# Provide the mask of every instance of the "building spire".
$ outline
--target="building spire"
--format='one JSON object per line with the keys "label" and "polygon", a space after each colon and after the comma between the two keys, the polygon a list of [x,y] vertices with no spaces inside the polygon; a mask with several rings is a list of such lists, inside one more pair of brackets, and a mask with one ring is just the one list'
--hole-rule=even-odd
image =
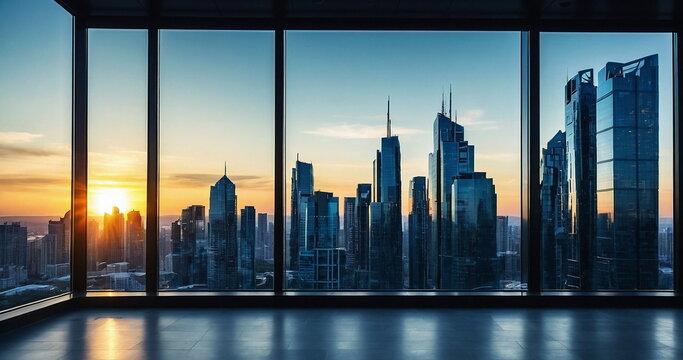
{"label": "building spire", "polygon": [[449,84],[449,118],[452,120],[452,84]]}
{"label": "building spire", "polygon": [[227,176],[227,161],[225,161],[224,164],[224,176]]}
{"label": "building spire", "polygon": [[444,89],[442,85],[442,96],[441,113],[443,115],[445,115],[445,106]]}
{"label": "building spire", "polygon": [[391,137],[391,129],[390,110],[390,96],[388,96],[387,105],[387,137]]}

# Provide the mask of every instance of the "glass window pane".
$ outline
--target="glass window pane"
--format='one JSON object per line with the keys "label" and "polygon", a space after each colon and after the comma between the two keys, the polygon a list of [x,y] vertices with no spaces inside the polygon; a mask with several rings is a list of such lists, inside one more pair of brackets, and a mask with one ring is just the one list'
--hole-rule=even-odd
{"label": "glass window pane", "polygon": [[672,95],[672,35],[666,33],[634,34],[542,33],[541,39],[541,143],[543,147],[541,194],[542,221],[543,287],[549,289],[600,290],[673,289],[672,194],[673,184],[672,151],[673,116]]}
{"label": "glass window pane", "polygon": [[8,0],[0,2],[0,102],[0,311],[9,308],[46,297],[68,292],[70,288],[71,198],[71,134],[72,16],[53,1],[34,1]]}
{"label": "glass window pane", "polygon": [[88,252],[88,289],[93,290],[103,289],[140,291],[145,289],[145,258],[144,253],[146,196],[147,136],[147,30],[121,30],[91,29],[88,33]]}
{"label": "glass window pane", "polygon": [[273,289],[273,269],[274,111],[274,33],[265,31],[184,31],[163,30],[160,36],[160,219],[159,240],[160,288],[183,290]]}
{"label": "glass window pane", "polygon": [[512,32],[321,32],[287,31],[286,106],[288,188],[288,222],[286,238],[287,289],[521,289],[519,244],[520,175],[520,33]]}

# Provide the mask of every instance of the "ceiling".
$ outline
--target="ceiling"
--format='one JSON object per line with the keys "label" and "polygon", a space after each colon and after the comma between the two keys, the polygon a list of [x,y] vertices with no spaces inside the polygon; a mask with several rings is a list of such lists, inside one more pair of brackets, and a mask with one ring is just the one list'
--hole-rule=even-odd
{"label": "ceiling", "polygon": [[676,4],[681,0],[55,0],[70,11],[95,16],[145,16],[155,13],[162,17],[195,18],[199,17],[226,18],[273,18],[277,12],[288,18],[302,18],[421,19],[524,19],[533,14],[542,19],[558,19],[571,20],[592,19],[672,20],[680,5]]}

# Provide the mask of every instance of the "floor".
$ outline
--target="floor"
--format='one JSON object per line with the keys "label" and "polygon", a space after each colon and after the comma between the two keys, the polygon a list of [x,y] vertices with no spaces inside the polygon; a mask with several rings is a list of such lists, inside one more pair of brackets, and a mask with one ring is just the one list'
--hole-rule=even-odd
{"label": "floor", "polygon": [[663,309],[576,309],[570,310],[542,309],[200,309],[109,310],[98,309],[70,312],[0,335],[0,359],[229,359],[554,359],[683,359],[683,310]]}

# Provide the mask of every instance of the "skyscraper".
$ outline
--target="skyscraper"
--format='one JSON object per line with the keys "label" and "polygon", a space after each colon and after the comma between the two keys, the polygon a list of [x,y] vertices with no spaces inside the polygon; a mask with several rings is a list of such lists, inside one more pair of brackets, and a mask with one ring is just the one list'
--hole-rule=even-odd
{"label": "skyscraper", "polygon": [[508,226],[509,220],[508,216],[497,216],[496,240],[497,246],[497,252],[502,253],[509,251],[508,230]]}
{"label": "skyscraper", "polygon": [[567,267],[565,258],[568,252],[567,231],[569,218],[567,208],[567,187],[566,138],[564,132],[558,131],[547,144],[546,148],[542,150],[541,212],[541,228],[543,279],[543,289],[561,289],[566,288],[566,279]]}
{"label": "skyscraper", "polygon": [[356,191],[356,216],[358,220],[357,229],[358,229],[357,248],[354,257],[354,261],[356,265],[356,269],[354,275],[354,288],[363,289],[369,288],[369,207],[372,200],[372,184],[358,184]]}
{"label": "skyscraper", "polygon": [[144,266],[144,244],[145,232],[142,223],[142,219],[139,211],[133,210],[127,213],[126,218],[126,230],[124,247],[125,249],[125,259],[129,264],[129,269],[143,270]]}
{"label": "skyscraper", "polygon": [[266,213],[257,213],[257,230],[256,239],[255,258],[259,260],[263,261],[268,258],[268,247],[270,246],[269,242],[268,231],[268,221]]}
{"label": "skyscraper", "polygon": [[239,285],[238,262],[237,215],[236,211],[237,199],[235,191],[235,184],[227,177],[227,173],[222,177],[210,189],[209,224],[209,239],[207,273],[207,278],[208,287],[212,289],[236,289]]}
{"label": "skyscraper", "polygon": [[448,247],[453,252],[444,254],[444,264],[449,264],[453,268],[444,268],[442,280],[443,288],[464,289],[495,289],[499,287],[498,281],[500,276],[500,262],[497,256],[496,245],[496,219],[497,197],[492,178],[487,178],[484,172],[461,173],[452,183],[452,194],[453,234],[451,238],[451,243]]}
{"label": "skyscraper", "polygon": [[369,210],[370,226],[369,248],[370,252],[370,287],[374,289],[403,289],[402,242],[401,194],[401,154],[398,136],[391,136],[391,122],[389,114],[389,100],[387,106],[387,136],[381,139],[381,150],[377,150],[377,157],[374,163],[374,198]]}
{"label": "skyscraper", "polygon": [[566,232],[568,237],[567,270],[566,287],[576,289],[593,289],[593,266],[595,254],[595,223],[596,185],[595,181],[596,167],[595,119],[596,89],[593,83],[593,69],[581,71],[567,82],[565,89],[565,111],[566,153],[568,190],[567,203],[569,215]]}
{"label": "skyscraper", "polygon": [[50,264],[60,264],[69,262],[70,253],[71,221],[71,216],[70,211],[67,211],[63,217],[55,221],[49,219],[48,226],[48,235],[54,236],[55,248],[54,257],[50,259]]}
{"label": "skyscraper", "polygon": [[103,226],[103,230],[97,252],[98,258],[98,262],[103,262],[109,264],[117,263],[124,261],[124,215],[120,213],[118,207],[112,207],[112,214],[104,213]]}
{"label": "skyscraper", "polygon": [[18,222],[5,223],[0,225],[0,267],[2,267],[2,271],[5,271],[7,266],[13,265],[18,267],[26,265],[27,237],[27,228],[23,226]]}
{"label": "skyscraper", "polygon": [[291,194],[291,208],[289,250],[289,269],[294,270],[299,270],[299,258],[300,245],[305,242],[306,230],[299,227],[303,224],[306,225],[308,222],[304,215],[300,215],[300,204],[302,197],[313,196],[314,182],[313,169],[312,164],[299,161],[297,156],[296,166],[292,169]]}
{"label": "skyscraper", "polygon": [[657,257],[659,160],[658,55],[652,55],[625,63],[609,62],[599,73],[598,89],[596,141],[597,153],[597,235],[596,249],[598,260],[595,265],[597,270],[595,287],[599,289],[655,289],[658,284],[658,261]]}
{"label": "skyscraper", "polygon": [[430,225],[429,204],[427,196],[427,191],[426,178],[422,176],[414,177],[410,183],[410,198],[411,202],[410,206],[411,210],[409,214],[409,233],[408,258],[409,288],[414,289],[424,289],[428,288],[427,277],[426,256],[428,243],[430,240]]}
{"label": "skyscraper", "polygon": [[176,235],[172,228],[172,237],[178,236],[178,243],[173,246],[174,254],[177,258],[178,266],[174,271],[179,277],[181,286],[196,284],[207,284],[207,275],[206,262],[207,250],[205,208],[203,205],[193,205],[182,210],[180,219],[177,224],[179,233]]}
{"label": "skyscraper", "polygon": [[344,197],[344,246],[346,249],[346,262],[347,270],[354,271],[356,267],[356,258],[358,251],[358,235],[359,237],[358,225],[359,221],[357,213],[356,197]]}
{"label": "skyscraper", "polygon": [[245,289],[251,289],[255,288],[255,274],[254,269],[255,261],[256,216],[256,209],[252,206],[245,206],[240,212],[240,232],[239,255],[240,288]]}
{"label": "skyscraper", "polygon": [[[452,269],[452,265],[443,262],[450,261],[453,251],[450,247],[453,227],[452,222],[451,190],[454,179],[461,174],[474,172],[474,147],[464,140],[464,127],[451,119],[452,102],[449,98],[449,115],[445,115],[445,105],[443,97],[441,111],[437,114],[433,127],[433,152],[429,154],[429,187],[430,211],[432,219],[432,238],[427,249],[427,255],[428,279],[435,287],[448,288],[441,280],[444,269]],[[448,260],[445,260],[444,256],[449,256]]]}

